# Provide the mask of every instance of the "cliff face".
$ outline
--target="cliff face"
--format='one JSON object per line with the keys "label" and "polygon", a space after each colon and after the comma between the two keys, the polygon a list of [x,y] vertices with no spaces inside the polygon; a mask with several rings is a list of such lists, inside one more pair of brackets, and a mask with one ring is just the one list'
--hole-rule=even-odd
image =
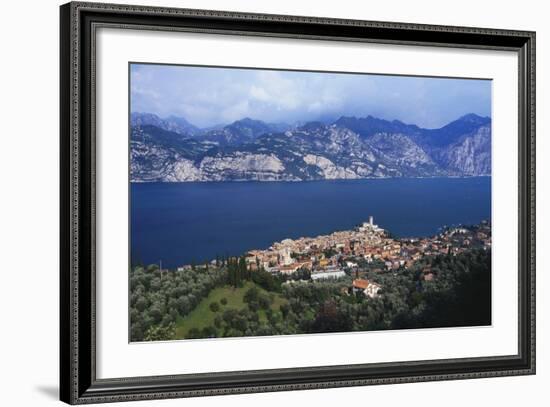
{"label": "cliff face", "polygon": [[182,118],[178,130],[174,132],[175,118],[168,121],[148,115],[142,118],[134,114],[130,144],[131,180],[135,182],[159,181],[172,182],[201,181],[291,181],[329,179],[352,179],[372,177],[418,177],[491,175],[491,134],[490,119],[472,115],[465,116],[440,129],[428,130],[396,121],[391,122],[369,117],[364,119],[342,118],[331,124],[310,123],[297,127],[280,124],[275,125],[249,119],[244,119],[219,129],[204,131],[191,127],[191,131],[185,130],[185,125],[192,126]]}
{"label": "cliff face", "polygon": [[473,133],[463,137],[457,142],[451,145],[437,153],[437,158],[442,165],[451,170],[464,175],[491,175],[491,130],[489,126],[482,126]]}

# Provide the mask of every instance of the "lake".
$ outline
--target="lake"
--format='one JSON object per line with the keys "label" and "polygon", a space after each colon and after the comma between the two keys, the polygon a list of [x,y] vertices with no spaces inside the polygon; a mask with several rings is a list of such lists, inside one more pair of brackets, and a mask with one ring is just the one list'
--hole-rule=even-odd
{"label": "lake", "polygon": [[268,248],[273,242],[285,239],[326,234],[339,230],[348,230],[374,215],[374,222],[398,237],[429,236],[435,234],[445,225],[474,224],[491,218],[491,177],[473,177],[469,178],[376,179],[297,182],[219,182],[197,183],[132,183],[130,188],[131,208],[131,258],[133,263],[152,264],[162,260],[163,267],[170,267],[213,259],[218,255],[239,255],[249,250]]}

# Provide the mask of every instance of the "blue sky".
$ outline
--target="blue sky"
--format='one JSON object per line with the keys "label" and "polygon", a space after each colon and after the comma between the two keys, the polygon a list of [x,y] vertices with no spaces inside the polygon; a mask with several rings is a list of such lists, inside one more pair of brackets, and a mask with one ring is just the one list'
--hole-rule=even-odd
{"label": "blue sky", "polygon": [[232,122],[246,117],[272,122],[288,122],[335,119],[343,115],[363,117],[369,115],[389,120],[396,119],[427,128],[438,128],[467,113],[473,113],[483,116],[491,116],[491,80],[432,78],[381,75],[324,73],[289,71],[219,68],[161,65],[131,64],[131,111],[153,113],[163,117],[171,115],[181,116],[199,127],[205,127]]}

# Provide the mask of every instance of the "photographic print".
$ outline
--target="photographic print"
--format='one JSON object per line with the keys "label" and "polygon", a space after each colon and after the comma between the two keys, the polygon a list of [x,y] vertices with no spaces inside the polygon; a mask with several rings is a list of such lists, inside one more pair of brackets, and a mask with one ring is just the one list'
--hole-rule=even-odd
{"label": "photographic print", "polygon": [[130,231],[129,308],[129,339],[134,342],[476,326],[491,326],[491,139],[492,83],[489,79],[404,76],[374,74],[130,63],[129,160]]}

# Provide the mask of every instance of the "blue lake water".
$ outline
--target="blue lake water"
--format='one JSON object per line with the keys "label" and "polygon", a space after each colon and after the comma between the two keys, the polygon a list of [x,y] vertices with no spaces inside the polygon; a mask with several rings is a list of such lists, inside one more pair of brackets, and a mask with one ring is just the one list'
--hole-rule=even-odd
{"label": "blue lake water", "polygon": [[131,258],[133,263],[151,264],[162,260],[163,266],[170,267],[213,259],[218,255],[239,255],[248,250],[266,248],[274,242],[287,238],[325,234],[338,230],[350,229],[373,215],[375,223],[399,237],[434,235],[444,225],[473,224],[491,218],[491,177],[467,178],[382,179],[299,182],[221,182],[199,183],[131,183]]}

